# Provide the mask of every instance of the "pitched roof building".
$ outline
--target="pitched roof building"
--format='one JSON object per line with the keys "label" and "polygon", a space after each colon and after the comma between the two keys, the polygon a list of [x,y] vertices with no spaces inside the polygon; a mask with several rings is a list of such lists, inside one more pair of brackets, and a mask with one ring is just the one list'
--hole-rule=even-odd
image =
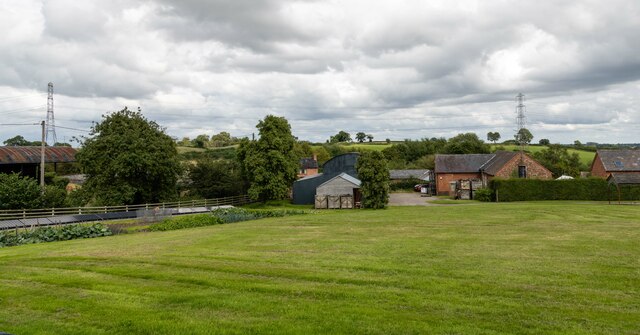
{"label": "pitched roof building", "polygon": [[517,152],[498,151],[491,154],[455,154],[436,155],[435,160],[435,170],[436,190],[438,195],[448,195],[450,191],[450,184],[461,179],[482,179],[482,183],[485,187],[490,179],[497,177],[504,178],[518,177],[523,178],[552,179],[552,173],[547,169],[528,155]]}
{"label": "pitched roof building", "polygon": [[607,178],[613,174],[623,174],[640,172],[640,150],[598,150],[591,165],[591,175],[596,177]]}

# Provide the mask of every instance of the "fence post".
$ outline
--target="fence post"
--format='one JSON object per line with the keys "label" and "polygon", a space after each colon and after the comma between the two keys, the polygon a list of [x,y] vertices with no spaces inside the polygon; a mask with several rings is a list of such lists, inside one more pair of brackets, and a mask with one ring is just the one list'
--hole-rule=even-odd
{"label": "fence post", "polygon": [[52,208],[51,211],[51,216],[55,216],[55,208]]}
{"label": "fence post", "polygon": [[128,212],[128,205],[125,205],[125,211]]}
{"label": "fence post", "polygon": [[104,213],[107,213],[107,206],[104,206]]}
{"label": "fence post", "polygon": [[23,219],[26,219],[26,212],[24,208],[23,211]]}

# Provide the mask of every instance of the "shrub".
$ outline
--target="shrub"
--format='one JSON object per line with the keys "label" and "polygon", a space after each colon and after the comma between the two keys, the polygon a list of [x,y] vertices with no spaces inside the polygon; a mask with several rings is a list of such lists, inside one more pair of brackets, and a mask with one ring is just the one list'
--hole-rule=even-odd
{"label": "shrub", "polygon": [[214,225],[225,223],[221,219],[210,214],[198,214],[196,215],[190,215],[180,216],[168,218],[159,223],[157,223],[152,225],[147,228],[151,231],[165,231],[182,229]]}
{"label": "shrub", "polygon": [[267,209],[261,210],[237,208],[220,208],[212,211],[212,215],[221,219],[225,223],[229,223],[238,222],[270,217],[282,217],[290,215],[297,215],[307,213],[303,210],[289,209],[281,210]]}
{"label": "shrub", "polygon": [[425,181],[415,178],[409,178],[411,179],[407,179],[396,181],[394,181],[390,182],[389,187],[390,187],[390,191],[406,190],[410,191],[414,191],[414,186],[417,184],[421,184],[425,183]]}
{"label": "shrub", "polygon": [[489,202],[493,201],[494,197],[494,195],[493,190],[492,190],[488,188],[483,188],[475,191],[474,196],[474,200],[477,200],[483,202]]}

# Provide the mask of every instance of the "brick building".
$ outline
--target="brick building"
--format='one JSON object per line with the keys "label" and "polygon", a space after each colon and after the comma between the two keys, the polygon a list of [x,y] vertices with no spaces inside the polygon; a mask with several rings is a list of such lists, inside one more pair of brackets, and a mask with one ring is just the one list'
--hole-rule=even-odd
{"label": "brick building", "polygon": [[626,174],[636,174],[640,172],[640,150],[598,150],[592,163],[591,170],[591,176],[607,179],[613,174],[619,175]]}
{"label": "brick building", "polygon": [[461,179],[478,179],[482,181],[482,185],[486,187],[490,180],[497,177],[506,179],[514,177],[519,178],[552,179],[552,173],[547,169],[528,155],[517,152],[498,151],[492,154],[468,154],[446,155],[436,155],[435,160],[435,171],[436,191],[438,195],[449,195],[451,183]]}

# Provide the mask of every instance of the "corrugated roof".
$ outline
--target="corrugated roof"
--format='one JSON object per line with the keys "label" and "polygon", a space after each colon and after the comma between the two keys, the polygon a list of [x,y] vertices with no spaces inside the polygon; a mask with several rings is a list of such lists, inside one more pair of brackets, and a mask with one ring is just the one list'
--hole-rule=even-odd
{"label": "corrugated roof", "polygon": [[417,179],[428,180],[430,172],[430,170],[426,169],[409,169],[405,170],[390,170],[390,179],[394,180],[395,179],[409,179],[413,178]]}
{"label": "corrugated roof", "polygon": [[480,168],[495,156],[495,154],[445,154],[441,155],[436,155],[435,160],[435,173],[475,173],[479,172]]}
{"label": "corrugated roof", "polygon": [[[41,155],[41,147],[33,146],[0,146],[0,164],[36,164],[40,163]],[[77,151],[70,147],[45,147],[45,163],[60,163],[75,162],[75,155]]]}
{"label": "corrugated roof", "polygon": [[603,164],[606,171],[610,172],[613,171],[640,171],[640,150],[598,150],[597,155]]}
{"label": "corrugated roof", "polygon": [[613,172],[611,174],[607,180],[611,183],[612,182],[618,185],[622,185],[627,184],[627,185],[634,184],[640,184],[640,172],[626,172],[622,173],[618,172]]}
{"label": "corrugated roof", "polygon": [[326,184],[329,183],[338,178],[341,178],[353,184],[358,187],[362,186],[361,185],[361,181],[358,179],[346,173],[342,173],[330,179],[318,186],[319,187],[321,187]]}

